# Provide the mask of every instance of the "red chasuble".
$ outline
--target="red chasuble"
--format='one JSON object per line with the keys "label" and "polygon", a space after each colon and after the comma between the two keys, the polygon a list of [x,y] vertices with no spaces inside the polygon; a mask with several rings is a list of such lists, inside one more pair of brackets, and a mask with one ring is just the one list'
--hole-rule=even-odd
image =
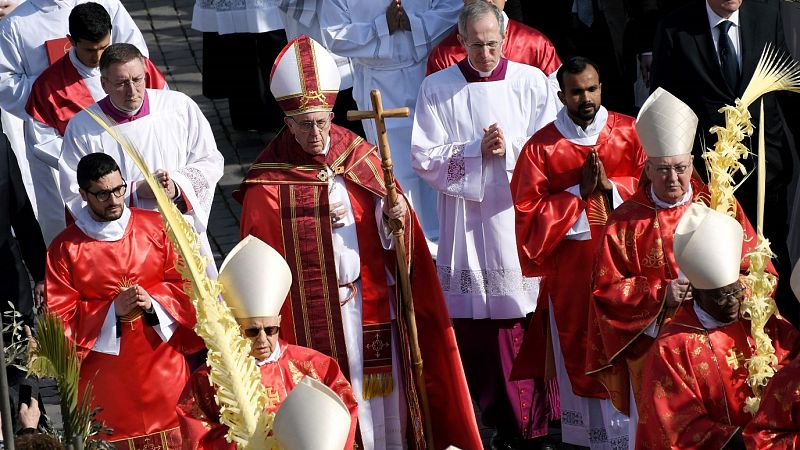
{"label": "red chasuble", "polygon": [[[656,319],[664,320],[665,289],[668,282],[678,277],[678,268],[673,255],[673,237],[678,223],[691,203],[668,209],[657,209],[651,198],[651,183],[643,183],[635,194],[609,216],[607,227],[595,255],[593,293],[590,307],[586,370],[605,386],[615,407],[625,414],[629,414],[630,384],[633,379],[634,393],[638,396],[643,357],[653,340],[643,332]],[[753,228],[739,206],[737,217],[744,231],[743,256],[751,250],[756,242]],[[705,185],[692,178],[693,202],[701,201],[708,204],[710,197]],[[749,262],[742,260],[742,271],[748,270]]]}
{"label": "red chasuble", "polygon": [[[281,353],[277,361],[260,366],[261,382],[266,388],[268,400],[274,402],[269,411],[274,413],[290,392],[304,376],[309,376],[327,385],[343,400],[351,415],[351,428],[345,449],[352,449],[356,430],[357,418],[357,403],[350,385],[344,376],[335,360],[312,349],[288,344],[281,339],[279,343]],[[219,423],[219,408],[214,399],[216,390],[209,380],[210,367],[205,366],[193,372],[178,403],[178,413],[181,425],[181,432],[184,437],[184,450],[236,450],[236,445],[225,440],[228,427]]]}
{"label": "red chasuble", "polygon": [[[544,74],[549,76],[560,67],[561,62],[554,47],[547,37],[539,31],[509,18],[507,25],[506,35],[502,47],[502,55],[509,60],[539,68]],[[466,51],[457,39],[458,32],[455,30],[436,46],[431,52],[428,58],[426,75],[432,74],[459,62],[467,56]]]}
{"label": "red chasuble", "polygon": [[[539,131],[526,144],[518,160],[511,183],[516,215],[516,236],[522,271],[525,276],[543,276],[540,292],[540,305],[544,305],[549,297],[553,304],[553,310],[566,367],[575,394],[586,397],[606,398],[607,394],[598,382],[585,374],[585,364],[588,309],[591,296],[591,260],[610,212],[609,198],[597,191],[585,201],[565,190],[569,187],[580,184],[582,167],[591,149],[596,149],[608,177],[614,183],[623,199],[633,195],[646,157],[634,128],[634,118],[609,111],[607,123],[594,146],[576,145],[564,139],[553,122]],[[585,210],[591,230],[591,240],[572,240],[563,238]],[[543,340],[535,345],[526,345],[540,350],[548,344]]]}
{"label": "red chasuble", "polygon": [[[277,250],[285,257],[293,272],[293,285],[281,312],[283,324],[280,336],[290,343],[312,348],[336,359],[346,376],[349,372],[338,293],[338,286],[333,250],[327,175],[329,169],[343,176],[354,212],[358,243],[361,254],[361,274],[363,303],[365,374],[378,373],[393,362],[384,350],[385,341],[380,339],[382,322],[389,311],[386,267],[395,267],[395,252],[383,250],[374,213],[376,199],[386,196],[381,169],[381,162],[373,146],[346,129],[332,124],[330,135],[330,148],[327,155],[312,156],[305,153],[287,129],[282,130],[254,162],[235,197],[243,203],[241,234],[257,236]],[[416,217],[409,210],[405,235],[419,339],[437,449],[453,445],[466,450],[482,448],[454,335],[435,269]],[[409,414],[409,445],[414,449],[425,445],[421,440],[422,420],[411,373],[409,348],[405,320],[397,320],[401,343],[400,354]]]}
{"label": "red chasuble", "polygon": [[[670,323],[664,328],[645,358],[641,405],[637,405],[639,412],[639,423],[637,433],[637,449],[721,449],[740,428],[748,424],[752,416],[744,411],[745,399],[753,393],[745,382],[748,372],[743,362],[752,356],[754,343],[749,331],[749,323],[741,320],[714,330],[705,330],[695,314],[693,301],[684,302]],[[765,326],[765,331],[771,337],[780,368],[798,353],[800,334],[789,322],[779,317],[772,317]]]}
{"label": "red chasuble", "polygon": [[[69,226],[57,236],[48,249],[46,273],[46,302],[48,309],[63,319],[67,336],[76,343],[82,362],[80,377],[80,396],[89,382],[92,386],[93,406],[103,408],[97,418],[113,429],[112,441],[142,437],[136,441],[122,444],[126,448],[142,448],[148,439],[162,439],[157,435],[166,431],[166,441],[181,443],[175,406],[189,374],[184,354],[196,352],[204,346],[192,330],[196,320],[195,310],[183,290],[183,282],[174,267],[177,257],[165,233],[159,213],[131,208],[131,217],[123,236],[119,241],[97,241],[87,236],[75,225]],[[135,284],[141,285],[175,320],[179,328],[166,344],[151,326],[146,324],[141,312],[121,318],[117,325],[120,333],[120,350],[118,356],[92,351],[107,313],[119,291]],[[153,433],[157,437],[142,438]]]}
{"label": "red chasuble", "polygon": [[[83,79],[71,61],[68,55],[64,56],[47,68],[34,82],[26,107],[28,114],[36,120],[56,129],[62,137],[68,123],[74,115],[95,102]],[[145,88],[163,89],[166,84],[166,80],[159,70],[149,59],[145,57]]]}
{"label": "red chasuble", "polygon": [[791,363],[774,375],[763,393],[760,408],[756,415],[745,428],[743,434],[744,441],[748,448],[759,449],[791,450],[800,449],[800,359],[794,359]]}

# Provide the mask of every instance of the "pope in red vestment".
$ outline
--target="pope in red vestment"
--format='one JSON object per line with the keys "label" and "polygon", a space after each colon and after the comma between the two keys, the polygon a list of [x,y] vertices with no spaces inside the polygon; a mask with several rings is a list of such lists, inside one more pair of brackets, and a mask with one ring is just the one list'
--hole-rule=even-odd
{"label": "pope in red vestment", "polygon": [[[110,197],[103,203],[92,197],[76,221],[57,236],[48,249],[46,273],[46,304],[48,309],[63,320],[68,338],[75,343],[82,362],[79,383],[81,393],[90,382],[92,386],[92,406],[102,408],[96,419],[114,430],[110,440],[126,448],[179,448],[181,441],[175,405],[190,373],[184,355],[198,351],[204,346],[192,330],[196,320],[194,308],[183,290],[183,281],[174,266],[178,258],[164,230],[159,213],[125,208],[122,192],[119,197],[110,192],[123,184],[118,168],[90,184],[89,192],[106,192]],[[122,316],[115,316],[118,300],[126,290],[143,290],[150,298],[150,312],[137,307]],[[99,201],[101,215],[110,211],[119,218],[100,221],[93,218]],[[165,342],[163,335],[165,331],[158,326],[172,320],[172,334]],[[115,166],[113,159],[106,154],[92,154],[83,159],[107,158]]]}
{"label": "pope in red vestment", "polygon": [[[312,349],[289,344],[285,341],[279,340],[279,357],[274,361],[260,362],[261,382],[266,388],[269,400],[274,402],[269,411],[274,413],[289,393],[305,375],[315,378],[329,387],[344,401],[350,411],[351,421],[349,436],[345,449],[353,449],[357,420],[357,404],[350,385],[344,376],[335,360]],[[219,409],[214,399],[216,391],[209,381],[209,368],[205,366],[192,373],[178,404],[178,409],[184,441],[184,449],[201,450],[234,450],[237,446],[224,440],[229,427],[219,423]]]}
{"label": "pope in red vestment", "polygon": [[[539,31],[524,24],[509,18],[503,13],[506,26],[502,47],[502,53],[504,57],[512,61],[533,66],[539,68],[544,74],[550,76],[562,65],[555,48],[547,37]],[[432,50],[428,57],[426,75],[432,74],[459,62],[467,56],[466,50],[458,40],[458,30],[454,30]]]}
{"label": "pope in red vestment", "polygon": [[[325,353],[338,355],[339,366],[347,372],[348,362],[344,341],[333,253],[327,179],[321,182],[317,175],[327,172],[327,167],[343,175],[356,216],[356,228],[361,252],[361,278],[364,289],[364,321],[376,323],[388,312],[389,300],[384,267],[395,267],[394,252],[382,250],[374,211],[374,202],[386,195],[380,170],[380,160],[373,146],[346,129],[330,124],[330,148],[327,155],[314,157],[305,153],[287,129],[282,130],[255,161],[235,196],[243,202],[241,234],[257,236],[279,251],[290,263],[295,281],[281,313],[284,323],[280,334],[287,342],[313,348]],[[436,443],[468,449],[481,448],[473,411],[452,329],[434,266],[416,218],[410,214],[407,218],[406,237],[416,318]],[[401,348],[407,390],[411,383],[409,348],[407,342]],[[319,314],[329,318],[325,321],[310,320]],[[365,353],[365,366],[376,357]],[[417,401],[409,388],[407,401]],[[309,281],[301,288],[299,281],[304,279]]]}
{"label": "pope in red vestment", "polygon": [[234,197],[242,203],[241,236],[255,235],[278,251],[289,264],[293,278],[288,299],[281,310],[282,324],[280,337],[290,344],[311,348],[336,359],[359,399],[361,434],[375,441],[364,446],[406,445],[410,448],[425,448],[422,413],[413,376],[407,321],[395,299],[400,298],[396,254],[386,235],[388,219],[405,223],[404,242],[429,405],[433,437],[437,449],[453,445],[466,450],[482,448],[462,365],[435,268],[418,221],[401,195],[397,205],[384,203],[387,192],[376,148],[346,129],[331,124],[333,103],[340,84],[335,62],[320,44],[304,35],[292,40],[275,61],[269,87],[288,117],[283,121],[286,125],[256,159]]}
{"label": "pope in red vestment", "polygon": [[[749,323],[739,320],[719,328],[707,329],[699,321],[694,302],[686,301],[669,324],[665,326],[646,358],[639,409],[639,425],[637,435],[637,449],[721,449],[754,418],[743,410],[746,398],[753,395],[745,381],[748,373],[744,363],[753,354],[754,342],[749,331]],[[799,351],[800,335],[791,324],[779,316],[774,316],[766,324],[765,331],[772,340],[779,368],[788,363]],[[771,418],[784,423],[787,419],[787,412],[781,412]]]}
{"label": "pope in red vestment", "polygon": [[[611,208],[611,202],[606,194],[597,190],[585,199],[566,190],[581,183],[581,169],[593,150],[605,169],[605,174],[624,200],[634,192],[641,172],[645,156],[633,126],[633,118],[613,112],[608,112],[608,118],[594,145],[578,145],[565,138],[554,122],[537,132],[524,147],[516,166],[511,185],[515,205],[517,243],[524,276],[543,276],[539,307],[544,308],[548,297],[552,303],[565,364],[575,394],[585,397],[607,398],[607,394],[600,384],[585,374],[585,356],[588,309],[590,297],[591,260]],[[583,213],[587,216],[590,233],[584,241],[564,238]]]}
{"label": "pope in red vestment", "polygon": [[[660,319],[662,323],[668,313],[665,300],[667,284],[678,277],[679,272],[672,250],[673,236],[678,223],[688,207],[695,202],[709,203],[710,196],[705,185],[695,177],[690,180],[692,196],[686,202],[671,208],[657,207],[653,199],[652,182],[645,179],[633,196],[612,212],[594,260],[593,297],[591,302],[586,363],[586,371],[596,377],[606,388],[616,408],[627,415],[629,411],[629,391],[633,380],[634,393],[638,393],[644,355],[654,340],[644,331]],[[748,253],[756,243],[754,230],[740,207],[736,217],[744,230],[745,238],[742,255]],[[741,267],[744,272],[750,264],[744,258]]]}
{"label": "pope in red vestment", "polygon": [[757,413],[743,431],[743,438],[748,448],[759,449],[792,450],[800,448],[800,359],[795,359],[774,375],[763,392],[760,407]]}

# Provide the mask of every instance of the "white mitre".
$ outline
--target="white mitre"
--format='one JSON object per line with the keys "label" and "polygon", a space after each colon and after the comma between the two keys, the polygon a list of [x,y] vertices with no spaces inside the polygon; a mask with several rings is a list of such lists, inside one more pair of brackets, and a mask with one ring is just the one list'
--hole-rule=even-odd
{"label": "white mitre", "polygon": [[289,266],[281,255],[270,246],[252,235],[248,235],[233,248],[221,265],[218,281],[222,284],[222,296],[236,318],[267,317],[278,316],[291,286],[292,276]]}
{"label": "white mitre", "polygon": [[645,152],[649,158],[677,156],[691,153],[695,138],[698,121],[696,114],[683,102],[667,91],[658,87],[648,98],[643,105],[637,117],[635,125],[636,130]]}
{"label": "white mitre", "polygon": [[332,111],[340,85],[340,76],[338,67],[332,55],[320,44],[306,35],[300,35],[288,43],[282,50],[276,59],[270,75],[270,89],[278,104],[287,116],[319,111],[326,112]]}
{"label": "white mitre", "polygon": [[693,203],[686,211],[677,226],[674,237],[673,248],[675,259],[681,272],[686,275],[693,287],[700,289],[715,289],[730,285],[739,279],[743,236],[742,226],[735,219],[699,203]]}
{"label": "white mitre", "polygon": [[351,416],[346,406],[339,396],[324,384],[306,375],[289,393],[278,409],[273,424],[273,434],[281,449],[288,450],[341,450],[346,444],[351,424]]}

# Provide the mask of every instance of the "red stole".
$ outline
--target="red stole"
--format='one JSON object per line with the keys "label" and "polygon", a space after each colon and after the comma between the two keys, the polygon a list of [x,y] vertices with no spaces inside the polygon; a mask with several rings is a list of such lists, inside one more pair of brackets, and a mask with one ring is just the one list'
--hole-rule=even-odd
{"label": "red stole", "polygon": [[[25,109],[31,117],[57,130],[63,137],[68,122],[74,115],[95,102],[81,76],[67,54],[49,67],[38,77],[34,83]],[[166,80],[159,70],[149,59],[145,57],[145,87],[155,89],[163,89],[166,84]]]}
{"label": "red stole", "polygon": [[[285,129],[273,140],[252,166],[244,183],[277,184],[282,208],[282,229],[284,256],[289,263],[294,277],[289,300],[284,305],[283,317],[293,317],[293,327],[282,327],[282,337],[298,345],[312,348],[336,358],[343,371],[349,376],[349,367],[343,333],[337,277],[335,267],[328,193],[328,169],[344,176],[355,219],[359,248],[361,255],[382,255],[377,264],[361,257],[361,277],[363,312],[364,398],[387,395],[391,390],[391,327],[385,266],[394,267],[393,253],[384,250],[377,233],[378,227],[374,216],[375,196],[385,196],[385,189],[380,178],[380,162],[376,160],[373,146],[360,138],[353,140],[351,136],[334,128],[330,134],[331,143],[327,155],[311,156],[299,151],[291,133]],[[234,196],[243,197],[240,190]],[[284,335],[293,332],[294,336]]]}

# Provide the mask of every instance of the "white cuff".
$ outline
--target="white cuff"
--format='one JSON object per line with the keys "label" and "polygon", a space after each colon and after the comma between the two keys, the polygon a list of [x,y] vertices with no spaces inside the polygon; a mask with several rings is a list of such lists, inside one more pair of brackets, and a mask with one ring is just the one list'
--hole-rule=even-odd
{"label": "white cuff", "polygon": [[386,200],[382,198],[376,201],[376,209],[375,213],[378,226],[379,234],[383,248],[386,250],[390,250],[394,248],[394,236],[391,229],[383,219],[383,206]]}
{"label": "white cuff", "polygon": [[117,320],[114,302],[111,302],[99,334],[92,348],[93,351],[118,356],[120,349],[120,338],[117,337],[117,331],[116,326]]}
{"label": "white cuff", "polygon": [[609,180],[612,186],[612,210],[615,209],[620,206],[623,202],[623,201],[615,184],[613,181]]}
{"label": "white cuff", "polygon": [[[585,209],[583,210],[576,221],[567,232],[564,239],[575,240],[591,240],[591,232],[590,227]],[[565,191],[579,198],[582,198],[580,192],[580,185],[575,185],[566,189]]]}
{"label": "white cuff", "polygon": [[659,327],[657,323],[657,320],[653,320],[651,324],[644,330],[644,334],[653,338],[657,338],[659,331]]}
{"label": "white cuff", "polygon": [[163,342],[168,342],[176,330],[178,325],[172,317],[154,298],[151,297],[151,304],[159,320],[159,323],[153,327],[154,331],[160,336]]}

